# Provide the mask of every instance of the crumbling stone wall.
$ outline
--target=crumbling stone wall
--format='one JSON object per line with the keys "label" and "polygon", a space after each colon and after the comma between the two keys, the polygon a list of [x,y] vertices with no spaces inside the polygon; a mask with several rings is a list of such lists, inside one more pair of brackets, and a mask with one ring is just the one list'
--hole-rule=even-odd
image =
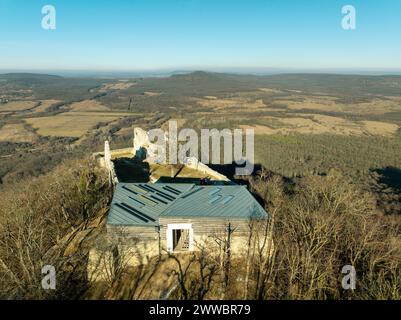
{"label": "crumbling stone wall", "polygon": [[133,144],[134,154],[139,158],[145,158],[147,157],[146,150],[150,149],[149,148],[150,142],[148,134],[146,131],[140,128],[134,128],[134,135]]}
{"label": "crumbling stone wall", "polygon": [[111,159],[112,159],[111,154],[109,143],[108,141],[105,141],[104,153],[103,162],[104,160],[104,165],[106,169],[109,173],[110,177],[110,181],[114,184],[118,183],[119,181],[117,176],[115,170],[114,164]]}
{"label": "crumbling stone wall", "polygon": [[[134,154],[139,158],[146,159],[151,163],[156,157],[156,155],[152,153],[150,146],[150,141],[148,133],[144,130],[140,128],[134,128],[134,138],[133,142],[134,148]],[[189,157],[185,159],[183,164],[189,168],[197,170],[203,173],[212,177],[217,180],[226,181],[230,181],[227,177],[213,170],[206,165],[201,162],[195,157]],[[168,143],[168,139],[166,135],[165,140],[166,144]]]}
{"label": "crumbling stone wall", "polygon": [[194,157],[190,157],[192,158],[186,158],[184,162],[186,162],[184,164],[189,168],[191,168],[197,170],[214,178],[217,180],[226,181],[230,181],[227,177],[210,168],[206,165],[201,162],[196,158]]}

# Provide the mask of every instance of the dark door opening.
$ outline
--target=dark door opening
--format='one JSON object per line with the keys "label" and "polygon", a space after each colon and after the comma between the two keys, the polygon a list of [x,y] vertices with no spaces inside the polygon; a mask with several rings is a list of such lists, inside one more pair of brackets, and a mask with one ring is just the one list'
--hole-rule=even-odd
{"label": "dark door opening", "polygon": [[174,229],[173,232],[173,251],[188,251],[189,249],[189,229]]}

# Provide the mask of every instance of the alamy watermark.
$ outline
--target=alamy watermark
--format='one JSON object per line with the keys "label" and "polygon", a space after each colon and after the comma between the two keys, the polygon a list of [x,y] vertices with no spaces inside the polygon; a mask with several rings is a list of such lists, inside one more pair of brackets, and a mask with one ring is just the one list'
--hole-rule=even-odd
{"label": "alamy watermark", "polygon": [[42,18],[41,25],[44,30],[55,30],[56,28],[56,10],[54,6],[52,5],[46,5],[44,6],[43,6],[41,11],[42,15],[45,15]]}
{"label": "alamy watermark", "polygon": [[341,273],[346,275],[342,277],[342,288],[345,290],[355,290],[356,288],[356,269],[351,265],[346,265],[342,268]]}
{"label": "alamy watermark", "polygon": [[42,288],[45,290],[55,290],[56,288],[56,271],[54,266],[50,265],[45,265],[41,270],[42,275],[44,275],[41,282]]}
{"label": "alamy watermark", "polygon": [[355,30],[356,28],[356,10],[354,6],[350,5],[346,5],[342,7],[342,14],[344,15],[342,19],[341,25],[344,30]]}
{"label": "alamy watermark", "polygon": [[[41,23],[43,30],[56,30],[56,10],[55,6],[49,4],[42,7],[41,12],[43,16]],[[356,30],[356,8],[352,5],[344,5],[341,10],[343,17],[341,23],[342,28],[345,30]]]}
{"label": "alamy watermark", "polygon": [[[177,121],[169,121],[168,128],[168,133],[161,129],[153,129],[148,131],[149,145],[148,153],[156,162],[172,164],[185,164],[189,158],[194,158],[199,159],[200,154],[200,161],[205,164],[237,164],[235,174],[241,176],[253,174],[254,164],[254,129],[224,129],[220,130],[214,129],[200,129],[200,138],[197,131],[193,129],[185,128],[178,131]],[[223,143],[223,154],[221,151],[222,141]]]}

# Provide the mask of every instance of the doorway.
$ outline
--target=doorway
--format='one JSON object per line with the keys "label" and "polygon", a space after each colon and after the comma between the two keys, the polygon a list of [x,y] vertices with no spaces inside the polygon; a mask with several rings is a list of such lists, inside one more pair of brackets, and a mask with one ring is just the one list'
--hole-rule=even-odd
{"label": "doorway", "polygon": [[184,252],[193,250],[193,230],[191,224],[167,224],[167,232],[166,236],[167,240],[167,248],[169,252]]}

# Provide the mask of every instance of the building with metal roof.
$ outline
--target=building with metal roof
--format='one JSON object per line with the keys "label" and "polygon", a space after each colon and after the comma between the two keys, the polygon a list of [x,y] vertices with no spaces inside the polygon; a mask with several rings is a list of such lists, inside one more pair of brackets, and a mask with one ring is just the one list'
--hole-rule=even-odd
{"label": "building with metal roof", "polygon": [[140,183],[118,183],[115,190],[108,217],[107,224],[109,225],[154,227],[159,225],[158,218],[180,195],[185,193],[191,189],[192,185],[180,184],[162,184]]}
{"label": "building with metal roof", "polygon": [[199,237],[210,236],[218,232],[224,232],[228,225],[241,229],[245,229],[250,219],[266,219],[268,215],[261,205],[255,199],[245,186],[237,185],[205,185],[169,183],[117,183],[107,220],[107,229],[112,232],[118,229],[126,229],[131,237],[146,241],[157,240],[165,242],[168,251],[194,250],[194,240]]}

